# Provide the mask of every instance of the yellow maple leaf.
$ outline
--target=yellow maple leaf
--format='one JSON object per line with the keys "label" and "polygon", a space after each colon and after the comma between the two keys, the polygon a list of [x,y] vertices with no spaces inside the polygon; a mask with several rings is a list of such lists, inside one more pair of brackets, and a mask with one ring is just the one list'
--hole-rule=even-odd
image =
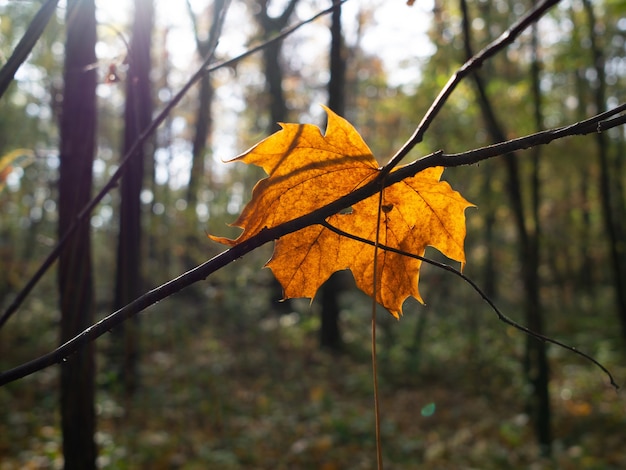
{"label": "yellow maple leaf", "polygon": [[356,130],[344,119],[327,109],[328,123],[326,135],[322,136],[318,127],[310,124],[280,123],[282,129],[259,143],[243,154],[230,161],[238,161],[262,167],[269,177],[258,182],[254,188],[251,201],[232,225],[244,228],[243,234],[235,240],[211,237],[217,241],[230,245],[241,242],[255,235],[264,228],[271,228],[309,213],[326,205],[366,183],[376,176],[378,165],[370,150]]}
{"label": "yellow maple leaf", "polygon": [[[328,117],[327,132],[323,137],[318,127],[306,124],[282,124],[282,129],[234,160],[261,166],[270,175],[255,186],[251,200],[234,224],[245,230],[236,240],[210,236],[214,240],[231,245],[244,241],[260,232],[264,227],[271,228],[325,206],[376,178],[380,170],[373,155],[356,130],[344,119],[327,109]],[[375,241],[380,195],[375,195],[354,204],[351,211],[331,216],[325,220],[333,229],[320,225],[314,225],[279,238],[268,266],[283,287],[285,298],[312,297],[334,271],[350,269],[359,288],[369,295],[373,295],[374,246],[359,240]],[[404,252],[423,256],[426,246],[433,246],[450,258],[464,263],[465,209],[472,205],[445,182],[439,181],[444,168],[436,167],[427,169],[383,190],[379,244]],[[422,301],[417,287],[421,261],[396,252],[378,249],[376,300],[398,318],[402,313],[402,304],[409,295]]]}

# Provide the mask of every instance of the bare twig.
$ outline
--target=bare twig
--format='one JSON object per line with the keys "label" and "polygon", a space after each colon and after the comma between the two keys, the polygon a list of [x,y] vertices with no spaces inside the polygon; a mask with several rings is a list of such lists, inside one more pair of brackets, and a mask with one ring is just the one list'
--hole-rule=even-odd
{"label": "bare twig", "polygon": [[555,140],[570,136],[579,136],[603,132],[626,123],[626,109],[626,102],[613,109],[574,124],[539,132],[486,147],[456,154],[448,154],[441,157],[446,161],[442,165],[448,167],[472,164],[495,156],[499,156],[513,151],[526,149],[542,145],[547,145]]}
{"label": "bare twig", "polygon": [[[380,191],[381,183],[375,179],[366,185],[315,211],[275,227],[261,230],[258,234],[223,252],[206,262],[170,281],[148,292],[129,304],[108,316],[50,353],[0,374],[0,386],[13,381],[60,362],[84,345],[94,340],[132,316],[175,293],[199,281],[203,280],[216,271],[266,243],[310,225],[323,223],[326,218]],[[439,151],[424,157],[389,174],[384,181],[385,187],[394,184],[429,167],[436,166],[448,167],[473,164],[502,154],[509,150],[520,150],[536,145],[542,145],[567,136],[580,135],[604,131],[626,122],[626,115],[614,116],[626,110],[626,103],[617,108],[572,125],[549,130],[495,145],[457,154],[446,155]]]}
{"label": "bare twig", "polygon": [[47,0],[41,7],[35,16],[9,58],[0,70],[0,97],[2,97],[13,80],[16,72],[25,61],[43,32],[50,19],[54,13],[58,4],[58,0]]}
{"label": "bare twig", "polygon": [[391,252],[404,256],[419,260],[443,270],[447,271],[461,278],[473,288],[492,309],[496,314],[499,320],[536,339],[559,346],[584,358],[599,367],[608,377],[612,386],[616,389],[619,389],[619,385],[615,381],[610,371],[597,360],[583,352],[573,347],[544,335],[535,332],[511,319],[500,311],[495,304],[482,290],[473,280],[452,266],[418,255],[401,250],[372,241],[346,232],[324,221],[321,225],[335,233],[341,236]]}
{"label": "bare twig", "polygon": [[[334,5],[289,28],[283,32],[234,58],[230,59],[209,67],[214,57],[214,47],[201,66],[189,80],[157,116],[151,124],[146,128],[124,156],[116,171],[93,199],[83,208],[74,221],[59,240],[48,256],[22,289],[16,296],[0,318],[0,329],[12,315],[13,315],[42,277],[54,263],[59,256],[65,244],[81,224],[85,223],[88,216],[101,201],[109,191],[115,187],[133,156],[137,154],[136,150],[141,147],[154,132],[165,120],[171,111],[180,101],[194,84],[206,74],[222,68],[234,65],[249,56],[265,48],[274,43],[282,40],[303,26],[312,22],[318,18],[333,11],[338,6]],[[226,10],[221,10],[223,16]]]}
{"label": "bare twig", "polygon": [[400,162],[416,145],[422,141],[425,133],[460,82],[470,73],[482,66],[483,62],[508,46],[526,29],[541,18],[549,9],[561,0],[544,0],[509,28],[496,39],[477,54],[465,62],[448,81],[426,113],[411,137],[396,153],[382,169],[380,179],[392,171]]}

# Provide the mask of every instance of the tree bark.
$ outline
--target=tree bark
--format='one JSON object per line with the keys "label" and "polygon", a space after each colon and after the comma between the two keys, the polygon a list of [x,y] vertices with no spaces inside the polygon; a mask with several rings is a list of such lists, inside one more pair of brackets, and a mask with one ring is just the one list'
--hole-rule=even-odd
{"label": "tree bark", "polygon": [[[541,222],[539,214],[541,189],[540,178],[540,163],[541,147],[534,147],[531,152],[531,211],[530,218],[533,222],[534,228],[529,230],[526,267],[528,280],[526,282],[529,296],[526,315],[528,327],[535,332],[544,334],[544,318],[540,298],[539,272],[540,256]],[[535,429],[543,455],[549,455],[551,451],[552,434],[551,429],[551,409],[549,391],[549,380],[550,374],[547,356],[547,344],[527,336],[526,353],[526,366],[527,376],[532,386],[532,402],[530,407]],[[538,54],[538,39],[537,25],[533,24],[531,32],[531,46],[532,50],[531,75],[533,110],[536,132],[543,130],[543,118],[542,97],[540,87],[540,78],[541,70]]]}
{"label": "tree bark", "polygon": [[[288,109],[283,89],[284,71],[280,60],[282,47],[282,40],[271,44],[263,50],[263,66],[266,83],[266,93],[269,101],[270,115],[270,122],[268,128],[268,134],[280,130],[279,122],[288,122]],[[268,0],[257,0],[255,5],[259,8],[255,18],[262,30],[261,34],[264,39],[268,39],[285,27],[296,7],[298,0],[290,0],[281,15],[273,17],[268,14]],[[288,313],[290,309],[290,301],[283,301],[283,288],[272,276],[270,288],[270,304],[272,309],[280,313]]]}
{"label": "tree bark", "polygon": [[[132,157],[121,180],[120,226],[118,238],[116,279],[115,284],[114,311],[129,303],[141,294],[141,207],[140,194],[143,187],[145,148],[139,148]],[[129,55],[129,67],[126,81],[125,124],[122,156],[127,153],[143,131],[150,124],[152,112],[152,104],[150,80],[151,58],[151,38],[153,9],[152,0],[135,0],[135,11]],[[139,330],[139,317],[135,316],[115,330],[115,350],[120,357],[117,362],[119,369],[118,376],[128,397],[136,390],[138,383]]]}
{"label": "tree bark", "polygon": [[[95,147],[96,109],[96,70],[92,67],[95,62],[96,26],[94,0],[69,0],[67,6],[67,30],[64,71],[64,93],[60,126],[59,215],[59,237],[63,234],[91,198],[92,182],[92,170]],[[94,400],[95,383],[94,346],[91,342],[61,364],[61,418],[63,439],[64,469],[69,470],[96,469],[95,420]],[[89,221],[88,217],[67,243],[59,258],[58,284],[60,297],[61,321],[60,342],[64,343],[91,325],[94,321],[92,268]]]}
{"label": "tree bark", "polygon": [[[209,74],[201,78],[198,103],[196,110],[195,131],[192,149],[192,166],[190,174],[187,197],[188,207],[194,211],[197,202],[198,190],[205,173],[205,158],[207,150],[207,143],[211,136],[213,126],[211,109],[214,95],[214,88]],[[226,4],[226,0],[215,0],[212,7],[211,25],[207,39],[201,39],[197,19],[188,0],[187,5],[193,26],[197,52],[202,61],[211,53],[212,46],[216,40],[215,35],[219,34],[219,18]]]}
{"label": "tree bark", "polygon": [[[330,77],[328,85],[328,107],[341,116],[345,114],[345,100],[346,66],[341,20],[341,4],[332,11],[331,24],[330,71]],[[319,337],[321,347],[337,351],[341,349],[343,344],[339,323],[340,310],[338,297],[340,290],[339,273],[335,273],[321,286],[321,321]]]}
{"label": "tree bark", "polygon": [[[540,222],[538,216],[539,194],[538,171],[534,168],[531,183],[531,191],[533,195],[533,205],[531,213],[535,226],[532,231],[527,224],[522,195],[520,173],[517,155],[511,152],[504,155],[504,159],[508,180],[507,188],[511,202],[518,237],[519,247],[518,253],[524,289],[525,304],[524,308],[526,321],[529,328],[536,333],[543,334],[543,318],[539,293],[539,264],[538,233]],[[532,389],[528,404],[533,421],[538,442],[544,455],[551,454],[551,409],[548,385],[549,381],[549,370],[545,343],[528,338],[524,363],[525,372]],[[478,98],[478,102],[489,134],[494,142],[502,142],[506,140],[504,132],[497,118],[486,92],[486,87],[478,72],[472,75]],[[460,5],[463,16],[464,43],[467,59],[473,55],[470,40],[469,26],[470,22],[466,0],[461,0]],[[540,109],[539,101],[536,102],[535,120]],[[538,81],[534,86],[539,94]]]}
{"label": "tree bark", "polygon": [[[608,235],[617,312],[622,331],[622,337],[626,340],[626,249],[623,242],[626,231],[623,225],[624,209],[624,196],[619,191],[621,185],[617,183],[616,176],[609,154],[609,148],[605,133],[597,133],[595,137],[600,167],[599,187],[601,198],[601,205],[606,233]],[[605,68],[605,61],[596,37],[597,23],[592,3],[588,0],[583,0],[583,5],[587,16],[589,37],[593,62],[596,73],[596,83],[591,84],[594,94],[594,99],[597,113],[606,111]]]}

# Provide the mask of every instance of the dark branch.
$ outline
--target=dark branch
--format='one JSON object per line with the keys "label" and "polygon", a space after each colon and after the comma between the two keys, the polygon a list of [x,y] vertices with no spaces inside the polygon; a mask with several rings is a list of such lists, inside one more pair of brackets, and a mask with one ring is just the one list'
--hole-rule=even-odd
{"label": "dark branch", "polygon": [[380,178],[385,178],[399,163],[416,145],[422,141],[425,133],[457,86],[466,76],[482,66],[483,62],[493,56],[513,42],[524,30],[537,21],[551,8],[561,0],[544,0],[518,21],[509,28],[499,37],[474,56],[464,63],[450,79],[441,91],[425,115],[414,133],[410,138],[389,161],[382,170]]}
{"label": "dark branch", "polygon": [[[462,153],[442,155],[444,162],[442,166],[451,167],[472,164],[490,158],[503,155],[511,152],[548,144],[555,140],[565,137],[603,132],[626,123],[626,115],[620,113],[626,112],[626,102],[613,109],[574,124],[539,132],[515,139]],[[612,117],[619,113],[620,116]]]}
{"label": "dark branch", "polygon": [[0,70],[0,97],[2,97],[13,80],[18,69],[25,61],[43,32],[50,19],[54,13],[58,4],[58,0],[47,0],[41,7],[35,16],[4,66]]}
{"label": "dark branch", "polygon": [[[41,357],[0,374],[0,386],[13,381],[60,362],[84,345],[94,340],[132,316],[175,293],[199,281],[203,280],[216,271],[266,243],[313,224],[322,224],[326,218],[376,193],[381,190],[380,180],[375,179],[366,185],[315,211],[275,227],[261,230],[258,234],[223,252],[206,262],[170,281],[152,290],[105,318],[55,350]],[[391,173],[384,181],[384,186],[390,186],[431,166],[456,166],[473,164],[486,159],[501,155],[510,149],[517,150],[524,149],[534,145],[542,145],[567,136],[580,135],[603,131],[626,122],[626,115],[608,119],[626,109],[626,103],[617,108],[572,125],[554,129],[495,145],[458,154],[446,155],[440,151],[424,157]]]}
{"label": "dark branch", "polygon": [[561,347],[578,355],[590,361],[602,370],[608,377],[612,386],[617,390],[619,387],[608,369],[595,359],[571,346],[565,344],[559,341],[535,332],[511,319],[501,312],[495,304],[482,290],[473,280],[452,266],[418,255],[391,247],[351,234],[333,226],[324,220],[321,225],[337,234],[371,246],[378,246],[378,248],[404,256],[419,260],[443,270],[447,271],[461,278],[473,288],[492,309],[501,321],[530,336],[541,341],[547,342]]}
{"label": "dark branch", "polygon": [[[202,78],[205,74],[213,72],[221,68],[234,65],[247,57],[283,39],[301,27],[333,11],[336,5],[322,11],[308,19],[297,24],[283,32],[234,58],[209,67],[213,59],[214,48],[197,71],[144,131],[124,156],[117,170],[99,192],[82,210],[77,217],[57,243],[48,256],[7,308],[0,318],[0,329],[19,307],[46,272],[54,264],[66,242],[71,237],[81,224],[85,223],[89,215],[111,189],[116,186],[132,157],[137,154],[137,149],[144,145],[147,140],[165,120],[171,111],[182,99],[193,85]],[[225,14],[225,9],[222,9],[221,15]]]}
{"label": "dark branch", "polygon": [[294,11],[297,5],[298,1],[299,0],[290,0],[289,4],[287,6],[279,18],[279,24],[281,29],[286,25]]}

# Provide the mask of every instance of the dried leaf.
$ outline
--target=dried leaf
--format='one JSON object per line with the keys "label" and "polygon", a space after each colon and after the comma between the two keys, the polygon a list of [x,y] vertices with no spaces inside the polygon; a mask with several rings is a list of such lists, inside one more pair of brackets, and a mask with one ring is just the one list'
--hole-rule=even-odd
{"label": "dried leaf", "polygon": [[[358,133],[347,121],[327,109],[328,125],[326,134],[322,136],[318,128],[307,124],[282,124],[283,129],[263,141],[235,160],[259,165],[270,175],[255,186],[251,200],[234,224],[245,229],[240,237],[234,240],[210,236],[215,240],[232,246],[257,234],[265,227],[274,227],[316,210],[344,196],[377,177],[380,170],[371,152]],[[439,181],[444,168],[438,167],[428,169],[384,189],[381,211],[381,228],[379,243],[404,252],[423,256],[426,246],[433,246],[448,257],[464,264],[465,260],[463,244],[466,232],[464,210],[471,205],[445,182]],[[285,236],[277,241],[273,255],[268,265],[283,287],[285,298],[300,297],[313,298],[319,287],[336,271],[350,269],[359,288],[369,295],[373,295],[374,246],[339,234],[321,225],[314,225]],[[398,318],[402,314],[402,303],[409,295],[423,301],[417,288],[421,261],[401,254],[378,249],[376,300]],[[339,230],[359,238],[375,242],[379,203],[378,193],[354,205],[351,211],[329,217],[326,222]]]}

